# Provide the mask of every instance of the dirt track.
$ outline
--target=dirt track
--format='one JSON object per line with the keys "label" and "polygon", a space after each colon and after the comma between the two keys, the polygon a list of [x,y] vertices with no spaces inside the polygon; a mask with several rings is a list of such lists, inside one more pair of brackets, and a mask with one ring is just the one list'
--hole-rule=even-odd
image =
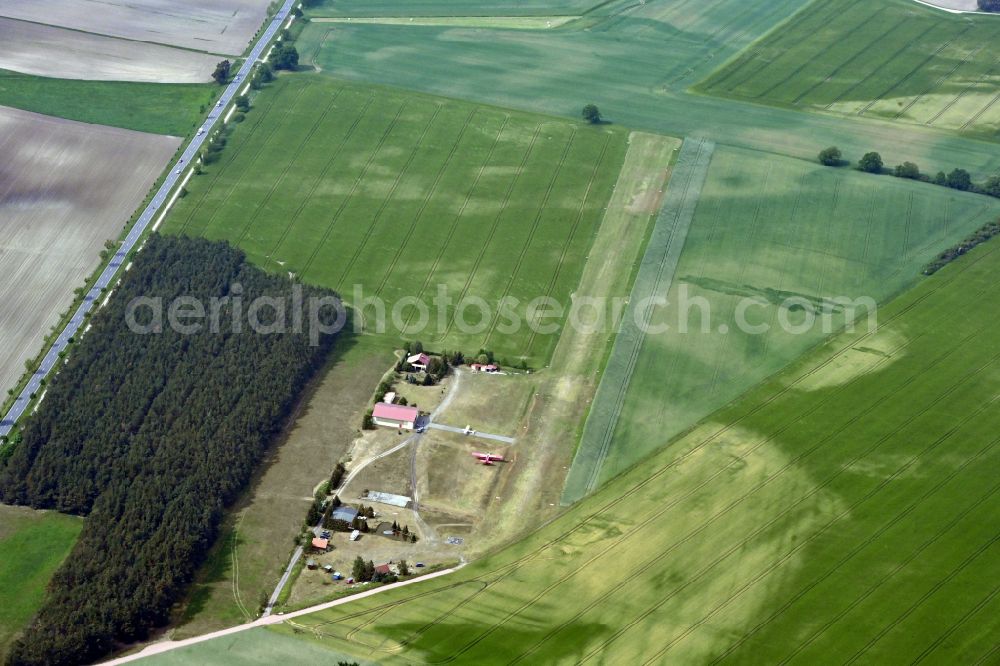
{"label": "dirt track", "polygon": [[0,386],[5,393],[24,371],[24,361],[39,352],[43,338],[72,300],[72,293],[97,266],[100,251],[106,239],[115,238],[178,146],[179,139],[63,120],[0,106],[0,204],[0,304]]}
{"label": "dirt track", "polygon": [[0,68],[28,74],[69,79],[106,80],[170,83],[193,83],[208,82],[219,58],[215,56],[153,44],[130,41],[6,18],[0,18],[0,41],[5,47],[0,53]]}

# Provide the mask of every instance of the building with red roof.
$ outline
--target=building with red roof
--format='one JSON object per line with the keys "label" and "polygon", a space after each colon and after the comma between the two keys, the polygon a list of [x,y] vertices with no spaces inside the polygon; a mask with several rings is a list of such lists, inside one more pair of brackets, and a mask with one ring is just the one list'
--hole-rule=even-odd
{"label": "building with red roof", "polygon": [[419,415],[418,408],[394,404],[378,403],[373,407],[372,420],[377,425],[410,430],[414,429],[416,423]]}

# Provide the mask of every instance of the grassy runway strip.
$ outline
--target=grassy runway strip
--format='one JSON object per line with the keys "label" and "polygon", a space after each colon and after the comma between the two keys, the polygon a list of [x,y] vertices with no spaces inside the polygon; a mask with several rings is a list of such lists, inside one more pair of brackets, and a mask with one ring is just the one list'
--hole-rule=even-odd
{"label": "grassy runway strip", "polygon": [[[1000,306],[1000,247],[986,243],[884,308],[878,330],[840,335],[717,414],[695,430],[582,501],[525,540],[442,579],[295,619],[295,624],[266,630],[283,649],[290,637],[303,642],[302,655],[317,647],[386,663],[580,664],[745,663],[991,663],[1000,626],[1000,487],[995,471],[1000,463],[1000,338],[995,333],[995,313]],[[202,664],[232,664],[223,639],[191,648],[185,657]]]}
{"label": "grassy runway strip", "polygon": [[[626,470],[688,428],[799,357],[845,324],[849,317],[866,321],[865,301],[882,304],[919,280],[922,268],[941,248],[948,247],[1000,214],[1000,201],[887,177],[869,177],[854,170],[833,170],[806,162],[718,146],[665,304],[653,307],[654,332],[645,335],[600,473],[602,483]],[[826,307],[825,299],[846,299],[843,305]],[[592,410],[617,409],[598,400]],[[811,317],[809,310],[829,313]]]}
{"label": "grassy runway strip", "polygon": [[[473,353],[488,344],[502,362],[524,359],[536,367],[549,358],[558,333],[534,334],[526,324],[506,335],[493,334],[503,323],[496,306],[506,296],[520,301],[514,310],[526,322],[528,301],[545,294],[564,304],[575,286],[626,153],[625,130],[514,112],[411,93],[333,81],[318,75],[281,76],[234,134],[220,161],[187,184],[188,194],[176,204],[162,231],[225,239],[244,249],[252,260],[271,271],[296,274],[305,281],[339,290],[347,301],[365,310],[369,332],[378,332],[379,308],[365,303],[376,296],[385,303],[382,331],[397,341],[401,335],[435,347],[460,348]],[[417,299],[428,307],[430,316],[424,322],[407,303]],[[438,307],[435,300],[443,287],[453,303]],[[493,315],[484,316],[475,299],[483,299]],[[463,298],[473,304],[461,312],[456,306]]]}
{"label": "grassy runway strip", "polygon": [[814,3],[797,17],[708,78],[700,87],[706,92],[774,104],[853,115],[875,116],[962,131],[994,139],[1000,138],[1000,94],[995,85],[1000,72],[1000,55],[985,46],[1000,41],[1000,17],[976,15],[953,16],[904,0],[865,2],[857,0],[833,0]]}
{"label": "grassy runway strip", "polygon": [[655,298],[665,298],[671,286],[715,147],[711,141],[687,139],[683,144],[660,212],[639,269],[620,328],[607,364],[567,481],[562,500],[564,504],[572,503],[595,490],[601,479],[601,470],[612,444],[614,434],[645,334],[642,325],[649,320]]}

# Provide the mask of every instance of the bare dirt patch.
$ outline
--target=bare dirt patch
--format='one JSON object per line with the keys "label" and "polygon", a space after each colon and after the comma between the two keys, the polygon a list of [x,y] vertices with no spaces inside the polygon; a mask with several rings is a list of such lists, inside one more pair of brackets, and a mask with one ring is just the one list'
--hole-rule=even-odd
{"label": "bare dirt patch", "polygon": [[70,79],[127,81],[165,83],[200,83],[210,81],[212,71],[219,58],[212,55],[148,43],[131,41],[0,17],[0,43],[5,44],[0,54],[0,68],[27,74]]}
{"label": "bare dirt patch", "polygon": [[264,21],[269,0],[131,0],[127,2],[99,0],[0,0],[0,16],[74,29],[106,36],[165,44],[214,53],[236,55],[242,53]]}
{"label": "bare dirt patch", "polygon": [[24,362],[38,353],[44,336],[72,301],[72,293],[95,268],[104,241],[116,237],[178,146],[180,139],[58,119],[0,106],[0,209],[0,304],[0,385],[5,390],[13,385],[24,370]]}

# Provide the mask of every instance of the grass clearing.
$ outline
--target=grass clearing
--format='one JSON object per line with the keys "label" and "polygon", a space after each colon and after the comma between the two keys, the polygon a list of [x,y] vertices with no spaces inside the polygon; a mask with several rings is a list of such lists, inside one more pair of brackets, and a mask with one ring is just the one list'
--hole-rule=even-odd
{"label": "grass clearing", "polygon": [[953,16],[906,0],[874,2],[836,0],[814,3],[788,23],[708,78],[699,88],[709,93],[817,111],[885,118],[958,131],[996,140],[1000,137],[1000,58],[988,45],[1000,42],[1000,17],[977,15]]}
{"label": "grass clearing", "polygon": [[[523,541],[448,576],[309,615],[273,628],[275,646],[294,636],[312,649],[344,650],[385,663],[460,661],[464,663],[705,663],[815,663],[835,655],[877,663],[928,659],[934,663],[988,663],[1000,625],[1000,554],[998,484],[1000,409],[1000,339],[994,333],[1000,248],[986,244],[885,307],[879,331],[838,336],[783,373],[763,384],[639,467],[634,468]],[[192,646],[184,655],[201,663],[233,663],[220,649],[228,638]],[[840,358],[883,348],[845,377]]]}
{"label": "grass clearing", "polygon": [[186,136],[198,125],[206,108],[213,104],[219,90],[216,84],[175,84],[57,79],[0,70],[0,105],[80,122],[111,126],[155,134]]}
{"label": "grass clearing", "polygon": [[290,429],[276,445],[242,500],[230,511],[219,538],[190,593],[179,624],[171,633],[172,638],[181,639],[241,623],[256,616],[262,598],[272,592],[286,566],[294,546],[293,540],[300,532],[316,486],[328,477],[335,465],[346,453],[359,428],[366,405],[385,368],[393,362],[392,354],[372,338],[344,339],[343,348],[334,352],[327,371],[305,397]]}
{"label": "grass clearing", "polygon": [[[820,317],[813,326],[791,332],[805,321],[805,314],[786,311],[789,326],[782,325],[778,306],[789,297],[816,304],[825,298],[870,298],[881,304],[921,278],[920,270],[938,252],[1000,215],[1000,201],[927,185],[822,166],[720,146],[715,152],[671,287],[664,293],[669,305],[652,307],[651,322],[670,330],[643,337],[630,382],[613,384],[595,409],[564,499],[572,501],[666,444],[677,435],[790,362],[842,327],[847,308],[836,309],[825,327]],[[746,297],[754,303],[744,313],[747,326],[739,325],[735,308]],[[865,327],[867,314],[858,309],[858,326]],[[595,475],[594,465],[603,459],[603,468]],[[751,331],[762,324],[768,330],[759,334]]]}
{"label": "grass clearing", "polygon": [[596,103],[606,119],[632,128],[676,136],[707,137],[718,143],[813,160],[821,148],[837,144],[851,160],[870,150],[879,150],[891,165],[910,160],[930,172],[966,168],[979,180],[1000,170],[1000,155],[991,144],[943,130],[870,116],[846,118],[831,114],[812,114],[730,98],[688,93],[688,89],[784,21],[791,21],[808,0],[781,0],[774,2],[648,0],[645,5],[613,2],[562,28],[547,31],[401,25],[307,24],[298,42],[304,62],[311,62],[325,74],[342,79],[380,83],[507,107],[577,118],[584,103]]}
{"label": "grass clearing", "polygon": [[[163,231],[227,240],[244,249],[252,260],[270,271],[295,274],[304,281],[337,289],[353,306],[365,306],[365,298],[379,297],[387,304],[383,331],[393,340],[408,331],[430,348],[493,349],[502,362],[523,359],[536,366],[549,357],[557,335],[534,333],[525,325],[512,335],[495,335],[501,317],[484,317],[476,303],[459,314],[454,304],[469,299],[483,299],[495,316],[504,297],[519,299],[518,315],[528,317],[525,303],[542,294],[565,303],[578,277],[625,154],[627,136],[623,130],[505,111],[479,105],[333,81],[319,75],[282,76],[232,138],[219,163],[188,184],[188,195],[176,203]],[[419,300],[431,309],[425,326],[403,298]],[[379,331],[377,307],[364,307],[368,331]],[[434,301],[444,288],[453,303],[439,308]]]}
{"label": "grass clearing", "polygon": [[32,510],[27,508],[0,505],[0,566],[0,658],[5,658],[9,644],[40,608],[50,578],[71,550],[82,528],[82,519],[53,512]]}

